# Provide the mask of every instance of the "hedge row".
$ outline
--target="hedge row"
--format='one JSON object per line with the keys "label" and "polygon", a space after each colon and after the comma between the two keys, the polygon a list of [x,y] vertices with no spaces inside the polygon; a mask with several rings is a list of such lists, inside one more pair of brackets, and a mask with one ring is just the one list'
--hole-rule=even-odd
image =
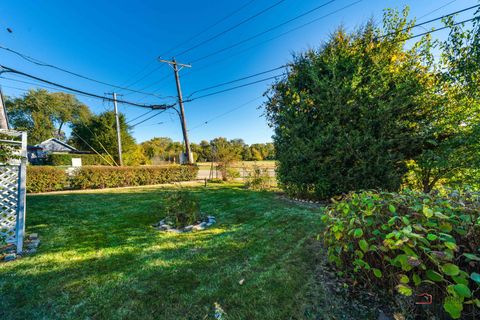
{"label": "hedge row", "polygon": [[194,180],[197,176],[198,166],[176,165],[169,166],[153,166],[131,167],[107,167],[101,166],[81,167],[76,170],[70,175],[63,169],[47,166],[32,166],[28,167],[27,178],[27,192],[33,193],[72,189],[96,189],[160,184],[165,183]]}
{"label": "hedge row", "polygon": [[27,166],[27,184],[26,188],[28,193],[33,193],[53,191],[63,190],[67,188],[69,184],[68,181],[69,178],[68,175],[64,169],[57,168],[49,166]]}
{"label": "hedge row", "polygon": [[[61,166],[70,166],[72,162],[72,158],[82,158],[82,165],[108,165],[108,163],[100,156],[96,154],[49,154],[46,161],[46,165]],[[104,157],[108,159],[108,155]]]}

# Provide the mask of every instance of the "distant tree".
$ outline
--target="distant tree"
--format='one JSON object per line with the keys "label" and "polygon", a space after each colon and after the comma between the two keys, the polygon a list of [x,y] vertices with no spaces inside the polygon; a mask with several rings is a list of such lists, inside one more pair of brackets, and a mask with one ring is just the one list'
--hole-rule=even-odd
{"label": "distant tree", "polygon": [[85,105],[76,99],[73,95],[64,93],[51,93],[43,89],[31,90],[20,98],[7,99],[6,104],[9,121],[13,128],[18,130],[27,131],[29,144],[36,144],[53,137],[65,139],[65,136],[62,130],[66,123],[72,125],[79,122],[86,121],[91,117],[90,109]]}
{"label": "distant tree", "polygon": [[167,151],[169,147],[173,142],[172,138],[164,137],[155,137],[147,141],[141,143],[142,147],[144,150],[146,156],[150,159],[157,158],[163,160],[167,160],[165,159],[169,157]]}
{"label": "distant tree", "polygon": [[[116,129],[115,115],[111,110],[97,115],[92,116],[88,122],[83,123],[73,123],[72,130],[71,143],[81,150],[90,150],[89,144],[91,146],[100,153],[104,153],[104,148],[118,162],[118,147]],[[119,118],[123,153],[126,154],[136,151],[136,144],[134,139],[130,132],[130,129],[126,123],[125,116],[120,113]]]}
{"label": "distant tree", "polygon": [[233,144],[226,139],[226,138],[221,137],[213,139],[210,143],[212,148],[213,159],[219,163],[219,167],[222,173],[223,180],[227,180],[227,174],[228,170],[233,162],[241,159],[241,153],[243,149],[238,148],[239,143]]}

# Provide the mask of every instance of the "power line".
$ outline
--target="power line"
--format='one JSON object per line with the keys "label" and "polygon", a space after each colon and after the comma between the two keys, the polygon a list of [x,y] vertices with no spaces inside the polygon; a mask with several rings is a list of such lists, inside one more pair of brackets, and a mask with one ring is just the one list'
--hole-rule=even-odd
{"label": "power line", "polygon": [[[12,68],[7,67],[1,64],[0,67],[6,70],[5,72],[10,72],[16,74],[22,75],[29,78],[45,83],[67,90],[85,95],[103,100],[113,101],[114,99],[103,96],[96,94],[90,93],[82,90],[76,89],[66,86],[47,80],[22,72]],[[145,105],[123,100],[117,100],[118,102],[134,106],[146,108],[165,109],[171,107],[171,105]]]}
{"label": "power line", "polygon": [[[49,86],[39,83],[32,82],[16,79],[0,76],[0,79],[4,79],[8,81],[12,81],[25,84],[32,85],[42,88],[49,89],[57,91],[71,94],[72,93],[71,91],[63,90],[58,90],[60,89],[52,86]],[[91,96],[77,93],[78,95],[90,98],[92,98]],[[27,89],[26,89],[22,89],[26,92],[30,91]]]}
{"label": "power line", "polygon": [[0,49],[13,53],[25,60],[30,62],[36,65],[46,67],[52,68],[65,73],[87,80],[101,84],[116,88],[123,90],[127,90],[138,93],[150,95],[157,97],[161,97],[161,96],[154,94],[131,89],[106,82],[102,81],[86,76],[80,74],[48,63],[42,61],[29,56],[12,49],[5,47],[0,45]]}
{"label": "power line", "polygon": [[141,121],[133,125],[131,125],[131,127],[135,127],[153,118],[158,116],[167,110],[163,110],[159,112],[158,113],[153,115],[154,116],[148,117],[148,118]]}
{"label": "power line", "polygon": [[153,109],[148,111],[147,112],[142,114],[137,117],[135,117],[135,118],[128,121],[125,123],[127,124],[134,121],[139,119],[140,118],[141,118],[146,115],[156,110]]}
{"label": "power line", "polygon": [[388,33],[379,37],[379,38],[383,38],[387,37],[391,35],[395,35],[405,31],[431,23],[457,14],[474,9],[475,8],[480,7],[480,5],[476,5],[463,9],[435,18],[428,20],[424,22],[415,24],[411,27],[407,27],[398,31]]}
{"label": "power line", "polygon": [[190,129],[189,131],[195,130],[195,129],[203,126],[206,125],[214,120],[215,120],[233,112],[246,106],[253,102],[262,98],[263,98],[263,95],[261,95],[238,106],[229,110],[214,117]]}
{"label": "power line", "polygon": [[[230,88],[223,90],[200,96],[186,101],[189,102],[206,97],[219,94],[247,86],[277,78],[285,74],[281,74],[275,76],[259,80],[249,83]],[[444,27],[425,32],[415,35],[396,41],[397,42],[403,42],[429,34],[443,30],[448,28],[451,26],[444,26]],[[480,19],[480,17],[473,17],[475,18],[468,19],[458,22],[454,23],[453,26],[459,25],[468,22]],[[458,11],[447,15],[441,17],[441,18],[453,15],[459,12]],[[419,25],[413,25],[412,27],[405,29],[407,30],[415,27]],[[459,11],[462,12],[473,7]],[[435,21],[440,18],[437,18],[430,21]],[[422,25],[426,23],[421,23]],[[281,66],[280,68],[285,66]]]}
{"label": "power line", "polygon": [[[419,34],[402,39],[397,42],[401,42],[409,40],[423,36],[431,33],[440,31],[446,29],[450,28],[450,26],[446,26],[433,30],[429,31]],[[461,24],[480,19],[480,17],[473,17],[475,18],[468,19],[452,24],[452,26],[456,26]]]}
{"label": "power line", "polygon": [[184,50],[176,55],[176,56],[180,56],[209,42],[233,30],[246,23],[263,14],[276,7],[285,1],[286,0],[280,0],[270,6],[243,20],[229,28],[219,33],[218,33],[211,37],[195,45]]}
{"label": "power line", "polygon": [[190,42],[201,35],[210,30],[221,23],[239,12],[257,0],[252,0],[242,5],[242,6],[235,10],[231,12],[216,22],[184,41],[178,44],[161,55],[162,56],[164,56],[169,53]]}
{"label": "power line", "polygon": [[205,91],[230,84],[248,79],[261,75],[275,71],[286,67],[286,65],[281,65],[283,66],[278,67],[268,70],[251,75],[240,78],[226,82],[221,83],[211,86],[197,90],[191,93],[189,96],[190,97],[197,93]]}
{"label": "power line", "polygon": [[417,18],[417,19],[421,19],[444,8],[457,1],[458,0],[453,0],[449,2],[429,12]]}
{"label": "power line", "polygon": [[215,95],[234,90],[248,86],[263,82],[270,80],[275,79],[285,74],[280,74],[278,75],[262,79],[252,82],[244,84],[230,88],[218,91],[200,96],[192,99],[186,100],[185,101],[185,102],[189,102],[207,97]]}
{"label": "power line", "polygon": [[[127,89],[130,87],[145,79],[158,70],[163,66],[161,65],[159,65],[151,71],[142,77],[135,81],[131,83],[124,89],[122,90],[129,90],[134,92],[132,93],[141,93],[146,94],[141,91]],[[143,88],[139,90],[144,90]],[[151,95],[150,93],[146,95]]]}
{"label": "power line", "polygon": [[[252,36],[218,50],[211,53],[203,56],[192,61],[194,63],[208,58],[217,54],[236,47],[259,37],[283,26],[308,14],[325,6],[337,0],[330,0],[330,1],[319,6],[306,12],[295,17],[263,31]],[[308,25],[312,23],[325,18],[336,13],[346,9],[364,0],[359,0],[352,3],[334,11],[321,17],[311,21],[307,23],[282,34],[280,36]]]}
{"label": "power line", "polygon": [[[357,3],[356,2],[339,9],[326,15],[315,19],[304,24],[289,30],[278,35],[256,44],[234,54],[228,55],[227,57],[220,59],[196,69],[197,72],[206,68],[212,65],[217,64],[238,55],[246,52],[259,46],[283,36],[298,30],[322,19],[337,12],[345,9]],[[446,16],[440,17],[433,20],[438,20]],[[448,16],[455,14],[456,13],[454,13],[447,15]],[[412,28],[414,27],[416,26],[412,26]],[[405,29],[406,30],[409,28]]]}

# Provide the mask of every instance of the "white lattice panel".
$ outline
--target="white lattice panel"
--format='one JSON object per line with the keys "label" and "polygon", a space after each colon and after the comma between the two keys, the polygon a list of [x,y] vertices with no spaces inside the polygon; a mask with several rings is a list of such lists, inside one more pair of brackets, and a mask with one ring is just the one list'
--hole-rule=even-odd
{"label": "white lattice panel", "polygon": [[19,166],[0,166],[0,235],[5,236],[8,243],[15,243],[15,235],[18,195],[18,182]]}

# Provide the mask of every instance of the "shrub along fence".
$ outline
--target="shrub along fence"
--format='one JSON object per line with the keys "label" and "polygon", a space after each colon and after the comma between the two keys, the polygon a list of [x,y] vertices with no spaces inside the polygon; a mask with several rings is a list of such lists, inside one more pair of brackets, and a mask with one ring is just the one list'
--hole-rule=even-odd
{"label": "shrub along fence", "polygon": [[[49,154],[46,161],[46,165],[61,166],[70,166],[72,162],[72,158],[82,158],[82,165],[108,165],[108,163],[100,156],[96,154],[57,154]],[[108,156],[104,156],[107,158],[108,160]]]}
{"label": "shrub along fence", "polygon": [[75,170],[72,174],[68,174],[65,170],[48,166],[29,166],[27,172],[27,192],[32,193],[74,189],[94,189],[149,185],[193,180],[197,177],[198,167],[193,165],[173,165],[169,166],[153,166],[131,167],[110,167],[100,166],[82,167]]}

